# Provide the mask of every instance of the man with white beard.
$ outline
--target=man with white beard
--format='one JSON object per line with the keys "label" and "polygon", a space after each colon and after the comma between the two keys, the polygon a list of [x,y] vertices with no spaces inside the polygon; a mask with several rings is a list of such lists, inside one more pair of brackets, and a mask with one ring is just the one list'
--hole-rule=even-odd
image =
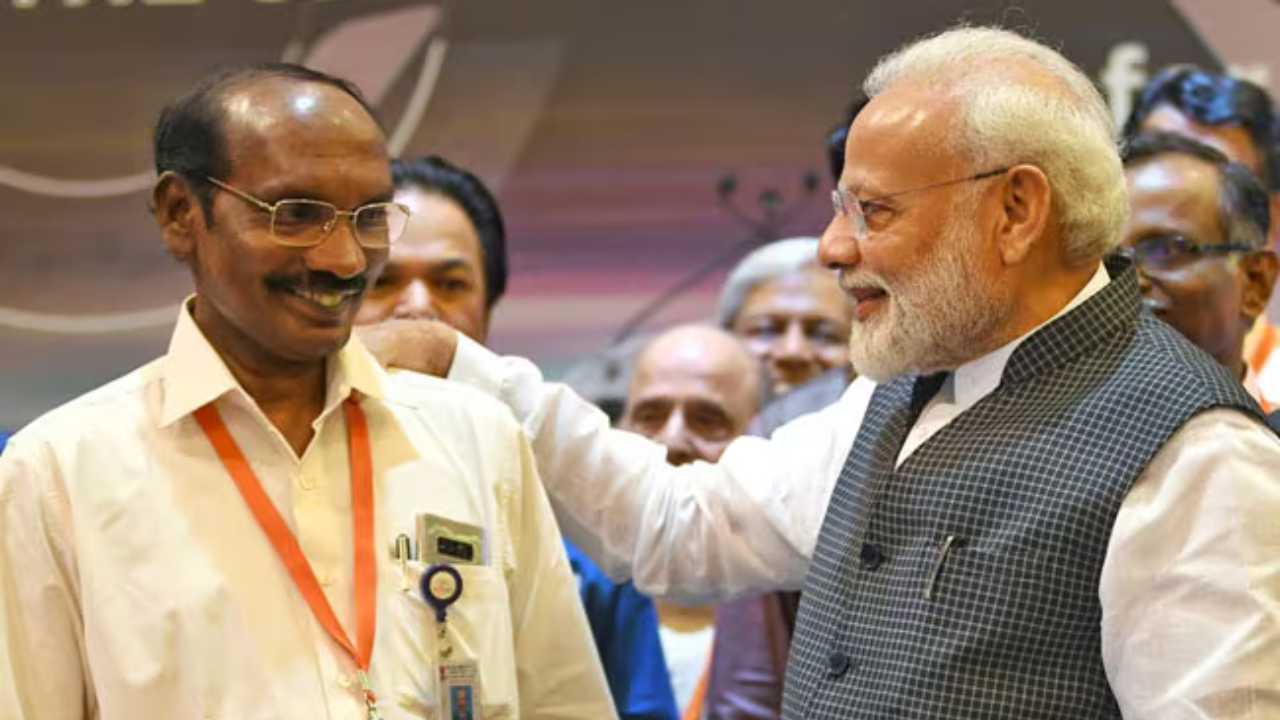
{"label": "man with white beard", "polygon": [[735,440],[716,464],[667,465],[661,446],[609,428],[605,416],[519,359],[504,359],[431,328],[420,329],[426,366],[500,395],[524,422],[566,534],[603,565],[655,595],[699,601],[770,589],[803,587],[803,599],[788,668],[784,718],[1138,718],[1280,718],[1280,535],[1273,530],[1280,499],[1280,441],[1266,429],[1259,410],[1228,371],[1142,310],[1135,272],[1127,259],[1112,254],[1126,213],[1125,183],[1106,106],[1086,75],[1048,47],[999,29],[962,27],[912,44],[880,61],[864,85],[872,101],[851,125],[834,217],[822,237],[820,255],[856,304],[849,350],[859,377],[836,405],[781,428],[770,437]]}

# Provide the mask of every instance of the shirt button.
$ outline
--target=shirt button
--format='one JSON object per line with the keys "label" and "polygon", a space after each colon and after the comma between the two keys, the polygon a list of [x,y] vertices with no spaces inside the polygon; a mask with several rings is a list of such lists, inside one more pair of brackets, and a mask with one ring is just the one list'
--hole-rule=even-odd
{"label": "shirt button", "polygon": [[839,651],[834,651],[828,656],[827,661],[828,668],[827,677],[834,680],[842,677],[848,672],[852,665],[852,660],[846,653]]}
{"label": "shirt button", "polygon": [[319,578],[319,582],[323,587],[328,588],[334,584],[335,580],[333,573],[327,572],[322,572]]}
{"label": "shirt button", "polygon": [[308,473],[302,473],[297,476],[297,484],[305,491],[310,491],[315,489],[316,485],[314,477]]}
{"label": "shirt button", "polygon": [[338,686],[344,690],[348,690],[355,686],[355,680],[350,673],[344,673],[338,676],[337,682]]}
{"label": "shirt button", "polygon": [[869,571],[873,571],[882,565],[885,558],[882,549],[877,545],[870,543],[864,543],[861,548],[860,555],[860,560],[862,568]]}

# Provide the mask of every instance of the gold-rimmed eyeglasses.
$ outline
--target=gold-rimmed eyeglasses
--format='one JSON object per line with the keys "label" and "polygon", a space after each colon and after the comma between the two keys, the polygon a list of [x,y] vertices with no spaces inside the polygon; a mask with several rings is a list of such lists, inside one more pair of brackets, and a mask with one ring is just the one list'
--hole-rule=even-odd
{"label": "gold-rimmed eyeglasses", "polygon": [[998,176],[1009,171],[1012,167],[1003,167],[968,176],[895,192],[864,200],[860,200],[850,191],[844,188],[838,188],[832,191],[832,201],[836,215],[846,219],[851,223],[853,237],[860,241],[866,240],[871,234],[867,219],[886,200],[924,191],[956,184],[976,181]]}
{"label": "gold-rimmed eyeglasses", "polygon": [[284,199],[270,203],[207,175],[205,180],[216,187],[233,195],[269,214],[271,236],[278,244],[298,248],[316,247],[331,235],[341,219],[349,217],[357,242],[366,249],[385,249],[400,238],[406,228],[410,214],[409,207],[393,202],[379,202],[367,204],[350,211],[340,209],[328,202],[311,199]]}

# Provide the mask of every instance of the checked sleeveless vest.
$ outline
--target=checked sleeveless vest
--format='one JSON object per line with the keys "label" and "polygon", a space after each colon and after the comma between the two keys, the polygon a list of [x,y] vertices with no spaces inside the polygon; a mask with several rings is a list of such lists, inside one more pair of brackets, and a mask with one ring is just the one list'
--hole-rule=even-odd
{"label": "checked sleeveless vest", "polygon": [[1132,484],[1168,439],[1195,414],[1219,406],[1262,415],[1231,373],[1142,309],[1135,274],[1127,259],[1108,260],[1112,283],[1081,305],[1037,331],[1013,352],[998,389],[949,423],[896,468],[896,458],[915,417],[911,398],[923,379],[904,377],[877,388],[833,493],[806,582],[786,680],[783,717],[789,720],[911,719],[919,718],[1039,720],[1121,718],[1104,673],[1101,651],[1099,581],[1114,521]]}

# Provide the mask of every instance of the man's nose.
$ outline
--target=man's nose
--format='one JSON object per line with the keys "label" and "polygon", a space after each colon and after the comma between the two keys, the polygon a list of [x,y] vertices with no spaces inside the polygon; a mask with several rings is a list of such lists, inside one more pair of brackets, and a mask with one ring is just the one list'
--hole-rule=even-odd
{"label": "man's nose", "polygon": [[789,322],[785,331],[779,338],[772,349],[772,354],[775,361],[797,363],[811,361],[814,353],[813,346],[805,332],[801,322],[794,320]]}
{"label": "man's nose", "polygon": [[696,459],[695,447],[681,413],[676,411],[669,416],[666,422],[653,439],[667,448],[667,461],[675,465],[686,464]]}
{"label": "man's nose", "polygon": [[861,259],[859,241],[855,238],[850,220],[835,214],[821,236],[818,248],[818,260],[823,266],[833,270],[856,267]]}
{"label": "man's nose", "polygon": [[339,221],[329,235],[317,245],[308,249],[307,262],[309,269],[316,271],[326,271],[340,278],[347,279],[359,276],[369,268],[368,250],[360,245],[355,235],[354,228],[350,222]]}
{"label": "man's nose", "polygon": [[420,279],[415,279],[402,290],[395,307],[394,316],[398,318],[409,319],[428,319],[435,320],[439,319],[439,313],[434,304],[434,300],[428,284]]}

